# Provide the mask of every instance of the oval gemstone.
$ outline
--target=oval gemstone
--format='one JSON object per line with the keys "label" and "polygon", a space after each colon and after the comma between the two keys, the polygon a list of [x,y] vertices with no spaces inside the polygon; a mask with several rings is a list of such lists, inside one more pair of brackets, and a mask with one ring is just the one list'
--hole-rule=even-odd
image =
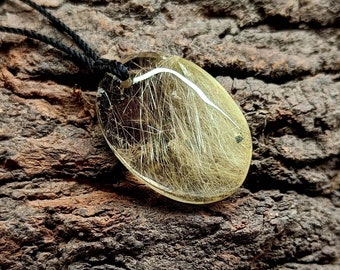
{"label": "oval gemstone", "polygon": [[129,171],[136,177],[156,191],[175,200],[188,203],[199,204],[209,203],[224,199],[236,191],[242,184],[247,174],[251,162],[252,148],[251,134],[246,120],[239,107],[224,88],[209,74],[197,65],[178,56],[170,56],[154,53],[143,53],[126,60],[124,64],[130,69],[130,79],[123,82],[111,74],[107,73],[101,82],[97,94],[97,114],[105,139],[116,156]]}

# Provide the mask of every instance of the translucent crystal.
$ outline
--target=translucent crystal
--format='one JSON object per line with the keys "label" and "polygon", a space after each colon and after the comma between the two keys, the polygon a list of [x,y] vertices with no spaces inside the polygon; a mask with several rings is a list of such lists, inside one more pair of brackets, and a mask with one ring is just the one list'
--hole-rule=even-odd
{"label": "translucent crystal", "polygon": [[244,181],[250,165],[252,150],[251,136],[248,125],[239,107],[223,87],[209,74],[193,63],[177,56],[169,56],[152,53],[143,53],[126,60],[125,65],[130,69],[130,79],[123,82],[111,74],[106,74],[99,86],[97,96],[97,108],[98,118],[104,135],[113,152],[132,174],[158,192],[175,200],[197,204],[209,203],[223,199],[236,191]]}

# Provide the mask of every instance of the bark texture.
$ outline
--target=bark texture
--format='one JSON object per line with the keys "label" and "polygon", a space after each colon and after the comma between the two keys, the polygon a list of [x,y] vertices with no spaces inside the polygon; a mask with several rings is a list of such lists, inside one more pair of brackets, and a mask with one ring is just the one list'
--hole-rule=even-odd
{"label": "bark texture", "polygon": [[[47,45],[19,36],[0,32],[0,269],[322,269],[339,269],[340,229],[339,191],[340,107],[339,1],[325,0],[281,1],[253,0],[233,0],[181,1],[149,0],[111,1],[107,0],[77,1],[50,0],[41,2],[95,48],[99,54],[118,60],[141,51],[158,51],[182,56],[202,66],[221,82],[243,109],[252,131],[254,150],[251,168],[243,187],[233,196],[221,202],[203,206],[194,206],[178,203],[156,194],[146,187],[137,183],[120,167],[103,138],[94,116],[93,99],[86,91],[96,89],[97,78],[89,75],[85,69],[77,67],[68,57]],[[36,11],[17,1],[0,1],[0,25],[31,28],[76,47],[51,27]]]}

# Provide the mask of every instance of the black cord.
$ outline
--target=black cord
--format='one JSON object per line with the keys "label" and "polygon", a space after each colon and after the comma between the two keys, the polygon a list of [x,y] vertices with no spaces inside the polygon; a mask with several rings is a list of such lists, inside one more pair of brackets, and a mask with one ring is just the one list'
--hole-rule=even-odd
{"label": "black cord", "polygon": [[54,26],[57,29],[61,32],[63,32],[69,35],[79,48],[83,50],[84,54],[95,60],[100,58],[96,52],[83,40],[73,31],[65,24],[57,18],[55,17],[44,8],[29,0],[19,0],[22,2],[30,6],[39,12],[49,20]]}
{"label": "black cord", "polygon": [[56,40],[47,36],[38,33],[32,30],[0,26],[0,31],[10,33],[21,35],[34,39],[41,41],[54,47],[55,48],[60,50],[71,56],[75,60],[87,65],[94,73],[102,73],[109,72],[115,75],[120,79],[124,81],[129,78],[128,70],[126,66],[116,60],[112,60],[101,58],[98,55],[91,47],[66,25],[47,11],[46,9],[40,6],[29,0],[21,0],[22,2],[27,4],[39,12],[51,21],[54,26],[60,31],[69,35],[72,39],[77,45],[84,53],[83,54],[75,50],[70,48]]}
{"label": "black cord", "polygon": [[89,58],[88,58],[79,52],[70,48],[54,39],[40,34],[34,31],[26,29],[7,27],[0,26],[0,31],[10,33],[21,35],[34,39],[41,41],[54,47],[64,52],[72,57],[77,60],[89,66],[91,66],[91,62],[90,61],[94,62],[95,61]]}

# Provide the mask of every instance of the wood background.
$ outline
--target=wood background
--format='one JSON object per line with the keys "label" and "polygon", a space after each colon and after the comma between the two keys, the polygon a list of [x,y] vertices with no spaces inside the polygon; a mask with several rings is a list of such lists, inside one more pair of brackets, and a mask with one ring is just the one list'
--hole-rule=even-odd
{"label": "wood background", "polygon": [[[0,32],[0,269],[322,269],[339,269],[340,230],[339,191],[340,108],[339,1],[324,0],[282,1],[254,0],[217,0],[195,1],[138,0],[118,1],[93,0],[79,1],[47,0],[41,2],[55,15],[61,19],[94,47],[99,54],[118,59],[143,51],[158,51],[182,56],[202,66],[220,81],[243,109],[252,131],[254,151],[250,172],[242,188],[230,198],[210,205],[195,206],[178,203],[157,194],[134,180],[119,166],[101,134],[95,118],[90,91],[96,91],[97,78],[83,68],[79,68],[65,55],[47,45],[19,36]],[[18,1],[0,1],[0,24],[37,30],[75,47],[72,43],[52,28],[42,16]]]}

